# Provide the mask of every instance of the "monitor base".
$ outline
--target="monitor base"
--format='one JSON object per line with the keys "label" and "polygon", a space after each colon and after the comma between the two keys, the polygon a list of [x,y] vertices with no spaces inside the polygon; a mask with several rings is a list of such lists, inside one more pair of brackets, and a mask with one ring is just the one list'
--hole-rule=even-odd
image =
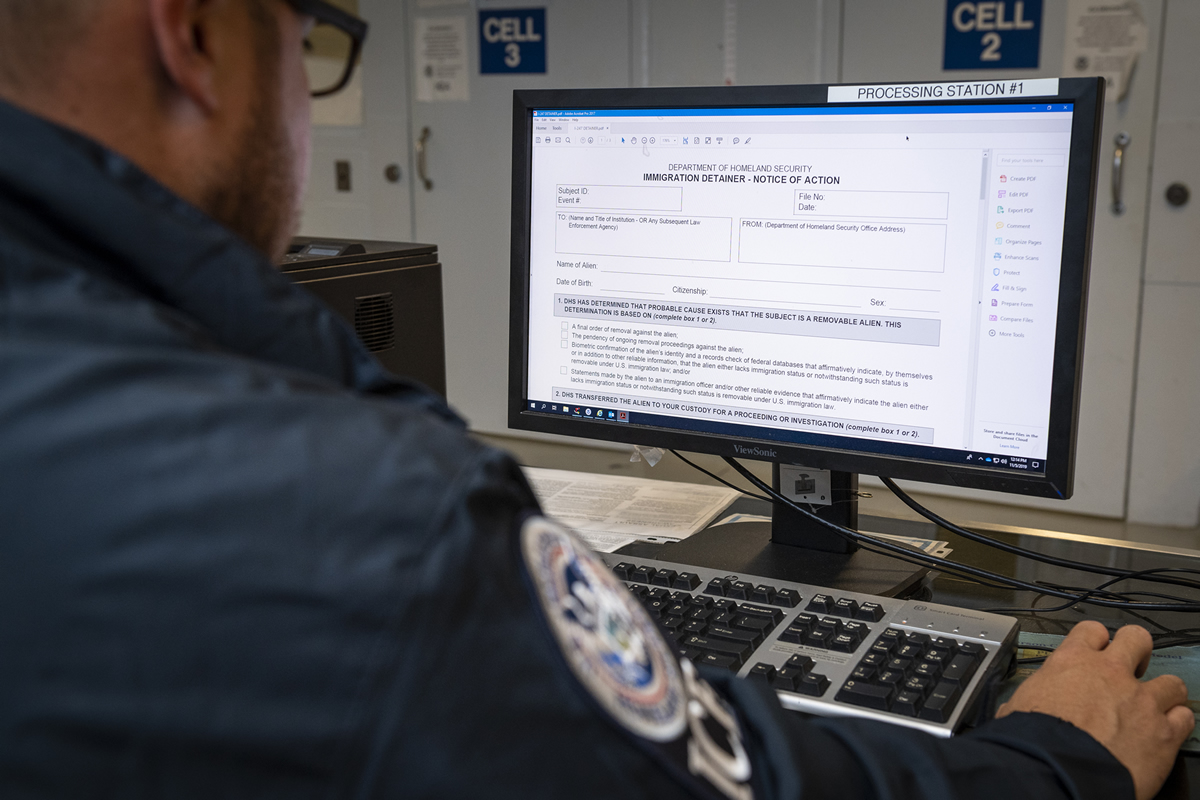
{"label": "monitor base", "polygon": [[771,540],[771,523],[754,521],[728,524],[706,529],[678,542],[653,546],[653,553],[643,551],[644,545],[631,545],[617,552],[654,558],[660,560],[724,570],[731,574],[745,574],[888,597],[909,597],[921,590],[930,570],[861,549],[853,553],[833,553],[776,543]]}

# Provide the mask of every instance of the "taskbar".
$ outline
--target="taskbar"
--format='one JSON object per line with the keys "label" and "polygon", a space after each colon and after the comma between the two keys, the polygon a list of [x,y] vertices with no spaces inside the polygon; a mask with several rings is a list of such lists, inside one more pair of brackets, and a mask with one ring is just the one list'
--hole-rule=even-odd
{"label": "taskbar", "polygon": [[585,404],[565,404],[555,401],[526,400],[525,404],[527,411],[572,418],[595,423],[636,425],[683,433],[692,432],[750,438],[776,442],[854,450],[888,456],[914,458],[950,464],[959,464],[1018,472],[1045,474],[1045,459],[1005,454],[911,445],[863,438],[843,437],[730,423],[716,422]]}

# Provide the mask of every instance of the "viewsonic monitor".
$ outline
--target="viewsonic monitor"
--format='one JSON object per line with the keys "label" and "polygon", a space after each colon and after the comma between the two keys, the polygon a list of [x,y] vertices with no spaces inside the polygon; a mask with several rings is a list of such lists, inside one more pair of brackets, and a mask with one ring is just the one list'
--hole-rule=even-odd
{"label": "viewsonic monitor", "polygon": [[[858,473],[1063,499],[1072,489],[1103,85],[1099,79],[1028,79],[908,84],[518,91],[514,94],[509,423],[511,428],[776,462],[777,485],[796,497],[825,496],[822,515],[853,525]],[[777,507],[774,539],[822,549],[845,549],[809,530],[792,536],[797,516]],[[786,464],[833,472],[827,488]]]}

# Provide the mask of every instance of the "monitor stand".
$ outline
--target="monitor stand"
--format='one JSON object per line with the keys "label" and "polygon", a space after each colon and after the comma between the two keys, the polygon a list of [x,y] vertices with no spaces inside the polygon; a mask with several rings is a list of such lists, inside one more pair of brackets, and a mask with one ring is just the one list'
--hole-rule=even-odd
{"label": "monitor stand", "polygon": [[[864,550],[802,514],[780,503],[773,503],[771,522],[748,521],[707,528],[685,539],[658,547],[653,557],[661,560],[728,571],[732,574],[744,574],[890,597],[906,597],[921,589],[929,569]],[[858,475],[853,473],[830,472],[831,497],[828,505],[814,506],[814,512],[823,518],[852,529],[858,530]],[[781,493],[780,467],[777,463],[773,468],[774,489]]]}

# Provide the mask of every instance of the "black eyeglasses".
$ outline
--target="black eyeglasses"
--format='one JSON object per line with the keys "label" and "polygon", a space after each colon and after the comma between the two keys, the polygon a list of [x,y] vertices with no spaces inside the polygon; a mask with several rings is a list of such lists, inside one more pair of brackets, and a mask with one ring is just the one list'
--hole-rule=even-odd
{"label": "black eyeglasses", "polygon": [[338,92],[348,84],[358,60],[368,29],[366,22],[324,0],[285,0],[298,12],[314,18],[315,24],[305,41],[305,63],[309,81],[310,90],[312,97],[324,97]]}

